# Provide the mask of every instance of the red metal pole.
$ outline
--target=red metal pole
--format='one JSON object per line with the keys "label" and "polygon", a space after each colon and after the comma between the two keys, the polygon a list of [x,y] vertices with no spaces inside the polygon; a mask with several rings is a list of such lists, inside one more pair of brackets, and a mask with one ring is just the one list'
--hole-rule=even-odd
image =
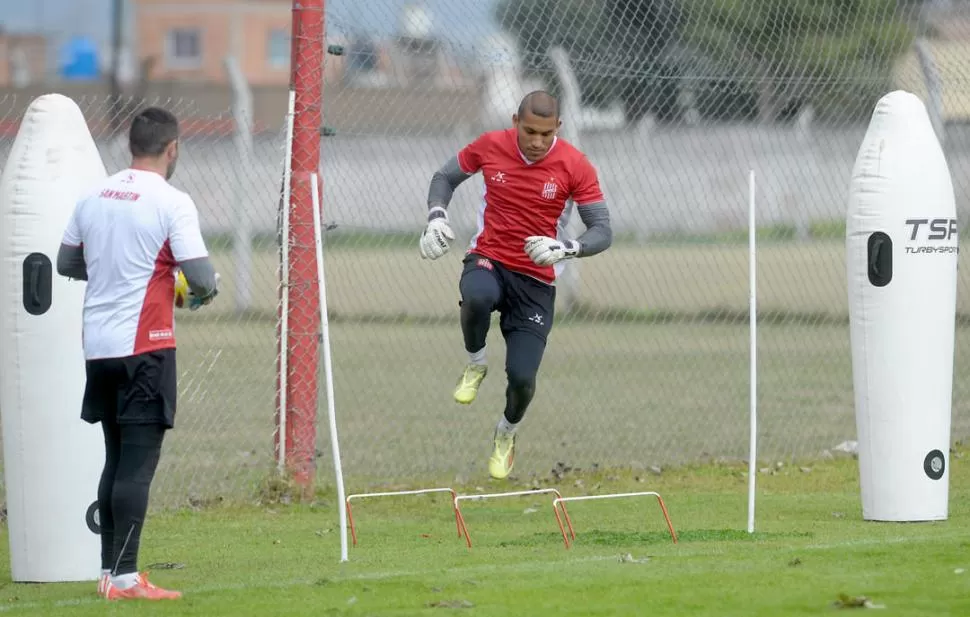
{"label": "red metal pole", "polygon": [[293,480],[306,492],[311,492],[315,476],[316,429],[318,402],[318,372],[320,357],[319,302],[310,176],[319,171],[322,116],[323,74],[325,26],[325,0],[294,0],[292,9],[291,86],[294,93],[294,109],[290,185],[288,278],[289,282],[288,323],[286,346],[287,359],[286,402],[286,431],[281,437],[277,430],[276,442],[277,452],[280,438],[285,439],[286,450],[285,465]]}

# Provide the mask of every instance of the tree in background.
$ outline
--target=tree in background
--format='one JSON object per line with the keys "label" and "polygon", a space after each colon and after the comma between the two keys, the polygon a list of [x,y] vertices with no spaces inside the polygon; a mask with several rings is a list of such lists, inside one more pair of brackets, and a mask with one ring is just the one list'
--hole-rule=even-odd
{"label": "tree in background", "polygon": [[675,112],[677,86],[671,69],[664,60],[670,44],[675,39],[679,18],[675,0],[500,0],[496,7],[496,16],[501,26],[517,39],[524,69],[529,76],[542,78],[555,93],[559,90],[558,80],[546,53],[557,44],[567,51],[580,86],[582,102],[589,106],[605,107],[617,102],[622,103],[629,122],[635,122],[651,111],[663,119]]}
{"label": "tree in background", "polygon": [[682,0],[686,16],[681,33],[686,48],[704,59],[723,77],[734,81],[756,97],[757,115],[764,122],[774,121],[787,109],[809,102],[824,116],[869,113],[874,102],[890,86],[893,61],[911,45],[913,36],[894,0]]}
{"label": "tree in background", "polygon": [[890,86],[893,62],[912,44],[913,34],[895,0],[500,0],[495,13],[501,26],[518,40],[525,71],[542,78],[555,91],[559,86],[545,52],[554,45],[561,45],[569,54],[580,85],[584,104],[603,107],[621,101],[631,123],[651,111],[661,120],[678,115],[677,94],[682,88],[693,92],[700,112],[713,120],[750,115],[769,123],[810,102],[822,116],[866,116],[877,98]]}

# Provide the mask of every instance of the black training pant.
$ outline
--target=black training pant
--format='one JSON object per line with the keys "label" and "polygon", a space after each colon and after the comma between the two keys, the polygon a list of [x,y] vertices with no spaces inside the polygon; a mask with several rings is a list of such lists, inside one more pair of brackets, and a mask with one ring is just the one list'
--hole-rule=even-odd
{"label": "black training pant", "polygon": [[98,495],[101,535],[101,555],[102,569],[111,570],[114,575],[136,573],[141,534],[147,510],[151,485],[160,456],[162,443],[166,429],[162,424],[130,424],[122,425],[110,420],[102,420],[105,443],[105,463],[98,490]]}
{"label": "black training pant", "polygon": [[501,332],[506,343],[506,369],[507,379],[505,417],[508,422],[517,423],[521,421],[534,395],[537,375],[554,317],[555,287],[528,276],[510,271],[499,263],[470,252],[463,261],[464,266],[459,285],[461,296],[460,310],[461,324],[466,350],[472,354],[485,346],[492,311],[499,311]]}
{"label": "black training pant", "polygon": [[159,460],[165,432],[174,426],[176,391],[175,349],[165,349],[122,358],[90,360],[86,363],[87,378],[82,409],[82,419],[91,423],[101,422],[105,441],[105,463],[98,489],[98,503],[101,533],[101,567],[117,575],[136,573],[141,534],[147,510],[151,485]]}

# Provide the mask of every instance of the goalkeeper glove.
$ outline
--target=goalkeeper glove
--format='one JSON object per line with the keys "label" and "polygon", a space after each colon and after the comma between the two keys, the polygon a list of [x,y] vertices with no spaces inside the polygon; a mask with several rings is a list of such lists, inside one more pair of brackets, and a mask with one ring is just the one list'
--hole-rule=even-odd
{"label": "goalkeeper glove", "polygon": [[439,258],[449,251],[451,241],[456,238],[448,222],[447,213],[444,208],[437,206],[429,210],[427,227],[422,233],[419,245],[422,258],[434,260]]}
{"label": "goalkeeper glove", "polygon": [[554,238],[543,236],[531,236],[526,239],[524,249],[535,264],[542,266],[550,266],[560,261],[578,256],[579,252],[579,243],[575,241],[562,241]]}
{"label": "goalkeeper glove", "polygon": [[210,294],[204,297],[197,296],[190,289],[187,295],[189,302],[189,310],[192,311],[198,310],[202,306],[210,304],[214,298],[219,294],[219,288],[220,277],[219,273],[215,273],[215,286]]}
{"label": "goalkeeper glove", "polygon": [[216,285],[212,293],[205,297],[201,297],[192,292],[182,271],[178,270],[176,278],[175,291],[175,306],[178,308],[189,308],[190,311],[195,311],[203,306],[211,303],[218,293],[218,288],[220,280],[220,275],[215,272],[215,281]]}

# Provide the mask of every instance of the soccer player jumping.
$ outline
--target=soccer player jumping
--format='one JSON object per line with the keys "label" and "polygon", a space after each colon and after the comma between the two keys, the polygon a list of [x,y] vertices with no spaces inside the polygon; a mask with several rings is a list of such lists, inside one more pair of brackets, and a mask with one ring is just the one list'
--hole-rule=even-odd
{"label": "soccer player jumping", "polygon": [[[494,450],[488,462],[489,475],[497,479],[508,478],[514,463],[515,432],[535,393],[537,374],[554,318],[555,282],[566,259],[588,257],[603,252],[613,243],[609,214],[595,168],[581,151],[557,135],[560,124],[558,100],[544,90],[525,95],[512,119],[512,128],[484,133],[461,150],[432,175],[428,197],[428,222],[420,241],[421,257],[435,260],[447,253],[454,237],[446,212],[456,187],[481,170],[485,187],[483,201],[478,214],[478,228],[464,257],[459,285],[461,327],[469,360],[454,391],[454,399],[460,404],[472,404],[487,373],[486,340],[492,311],[500,312],[500,328],[506,344],[506,407],[494,433]],[[572,209],[570,202],[575,203],[586,231],[574,240],[562,237]]]}

